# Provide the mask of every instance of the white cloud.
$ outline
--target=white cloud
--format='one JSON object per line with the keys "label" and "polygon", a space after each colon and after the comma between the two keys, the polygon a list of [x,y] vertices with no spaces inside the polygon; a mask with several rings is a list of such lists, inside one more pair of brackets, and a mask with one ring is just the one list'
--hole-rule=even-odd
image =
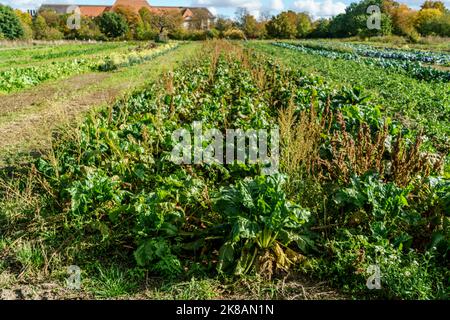
{"label": "white cloud", "polygon": [[236,8],[240,7],[245,8],[260,8],[261,6],[261,1],[259,0],[251,1],[251,2],[247,0],[193,0],[193,5],[202,6],[212,6],[218,8]]}
{"label": "white cloud", "polygon": [[26,9],[31,9],[39,7],[44,1],[42,0],[4,0],[0,3],[13,7],[13,8]]}
{"label": "white cloud", "polygon": [[247,1],[249,0],[193,0],[191,5],[197,6],[201,6],[212,7],[220,9],[232,9],[243,8],[247,9],[250,13],[256,17],[258,17],[262,8],[262,4],[261,0]]}
{"label": "white cloud", "polygon": [[[343,12],[347,4],[357,0],[189,0],[179,0],[170,2],[173,5],[189,5],[189,1],[194,6],[205,6],[209,8],[214,8],[219,15],[222,12],[229,12],[239,7],[247,8],[253,14],[259,14],[260,11],[267,9],[277,11],[281,11],[289,8],[293,8],[297,11],[307,11],[315,17],[319,17],[332,16]],[[0,3],[25,10],[39,7],[43,3],[52,3],[107,4],[111,4],[116,0],[0,0]],[[417,9],[425,0],[401,0],[399,1]],[[450,8],[450,0],[443,0],[446,6]],[[164,5],[165,0],[159,0],[156,5]],[[155,2],[155,0],[148,0],[149,3]]]}
{"label": "white cloud", "polygon": [[271,10],[282,11],[284,9],[284,5],[283,0],[271,0],[270,3],[270,8]]}
{"label": "white cloud", "polygon": [[215,16],[217,16],[218,12],[216,8],[214,7],[210,7],[212,6],[208,7],[208,10]]}
{"label": "white cloud", "polygon": [[314,18],[323,17],[330,17],[345,12],[346,4],[342,2],[333,2],[333,0],[315,1],[317,0],[298,0],[293,3],[293,6],[299,11],[304,11],[310,13]]}
{"label": "white cloud", "polygon": [[[78,4],[78,2],[82,2],[84,1],[72,0],[1,0],[1,4],[3,4],[16,8],[24,10],[29,9],[35,9],[46,3],[59,4]],[[106,2],[103,0],[94,0],[90,2],[93,3],[99,3],[101,4]]]}

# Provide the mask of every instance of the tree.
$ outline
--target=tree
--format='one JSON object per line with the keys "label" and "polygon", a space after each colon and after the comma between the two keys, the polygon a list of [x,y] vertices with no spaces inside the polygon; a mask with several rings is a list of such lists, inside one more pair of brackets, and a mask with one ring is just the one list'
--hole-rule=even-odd
{"label": "tree", "polygon": [[149,9],[145,7],[143,7],[139,10],[139,14],[143,23],[151,23],[151,13]]}
{"label": "tree", "polygon": [[235,26],[241,29],[243,28],[244,22],[246,16],[249,15],[249,10],[248,12],[247,8],[242,7],[238,7],[235,12],[235,18],[236,24]]}
{"label": "tree", "polygon": [[91,39],[100,40],[106,40],[106,36],[101,32],[100,28],[96,22],[94,18],[83,16],[82,15],[81,20],[80,28],[76,29],[70,29],[66,27],[65,30],[65,38],[68,39],[93,40]]}
{"label": "tree", "polygon": [[297,16],[295,12],[291,11],[287,11],[281,13],[274,17],[268,22],[266,26],[267,32],[270,37],[284,39],[290,39],[295,37],[297,33],[297,23],[296,25]]}
{"label": "tree", "polygon": [[444,3],[441,1],[435,1],[427,0],[422,4],[421,8],[422,10],[425,9],[437,9],[443,13],[445,13],[446,9]]}
{"label": "tree", "polygon": [[18,9],[17,9],[14,11],[16,15],[23,24],[28,26],[31,27],[33,22],[32,16],[29,14]]}
{"label": "tree", "polygon": [[141,18],[142,22],[142,24],[137,27],[136,32],[136,38],[140,40],[151,40],[156,38],[157,34],[157,33],[156,29],[152,26],[151,21],[152,16],[150,11],[148,8],[144,7],[139,10],[139,14]]}
{"label": "tree", "polygon": [[312,22],[310,16],[306,13],[298,13],[297,16],[297,37],[300,38],[306,37],[311,31],[312,27]]}
{"label": "tree", "polygon": [[114,7],[114,12],[124,17],[126,21],[129,28],[128,33],[128,38],[130,39],[135,37],[136,36],[136,32],[138,28],[142,27],[143,22],[142,21],[140,14],[136,13],[132,7],[128,6],[119,5],[119,6]]}
{"label": "tree", "polygon": [[330,37],[345,37],[350,36],[347,29],[347,19],[346,15],[342,13],[337,15],[330,21],[328,29],[329,33],[328,33]]}
{"label": "tree", "polygon": [[[40,10],[38,13],[38,15],[44,18],[48,27],[55,28],[56,28],[60,27],[62,19],[63,20],[60,15],[55,11],[50,9],[43,9],[45,10]],[[63,21],[64,23],[65,25],[65,21]]]}
{"label": "tree", "polygon": [[63,33],[61,32],[56,28],[48,26],[48,25],[45,19],[42,15],[39,15],[34,19],[32,29],[33,27],[33,36],[35,39],[42,40],[58,40],[63,38]]}
{"label": "tree", "polygon": [[215,23],[215,29],[216,29],[221,33],[222,33],[232,28],[233,26],[233,21],[229,19],[222,16],[218,16]]}
{"label": "tree", "polygon": [[162,10],[157,13],[151,13],[151,23],[154,28],[156,28],[159,33],[162,34],[167,31],[168,32],[173,31],[181,27],[183,20],[182,16],[177,12],[171,12],[166,10]]}
{"label": "tree", "polygon": [[315,21],[312,25],[312,30],[309,36],[315,38],[325,38],[329,37],[329,31],[330,21],[331,20],[322,18]]}
{"label": "tree", "polygon": [[39,16],[36,17],[33,22],[33,37],[38,40],[40,40],[45,39],[46,35],[46,32],[48,28],[47,24],[44,18],[45,17]]}
{"label": "tree", "polygon": [[432,8],[427,9],[422,9],[417,13],[415,21],[415,25],[418,32],[423,35],[431,35],[437,33],[435,29],[437,21],[443,16],[443,12],[438,9]]}
{"label": "tree", "polygon": [[[330,36],[336,37],[363,36],[390,35],[392,31],[392,22],[390,17],[387,13],[382,11],[383,5],[383,0],[364,0],[358,3],[352,3],[346,8],[345,13],[338,15],[332,19],[330,26]],[[370,6],[376,6],[380,8],[381,12],[381,17],[380,25],[381,29],[369,29],[367,23],[370,16],[367,11]]]}
{"label": "tree", "polygon": [[266,23],[271,20],[273,16],[270,11],[271,10],[264,10],[260,13],[259,20],[261,22]]}
{"label": "tree", "polygon": [[400,35],[412,37],[416,37],[417,32],[414,25],[415,25],[416,16],[417,12],[411,9],[405,4],[400,4],[392,0],[388,0],[383,2],[383,8],[391,18],[393,27],[393,33]]}
{"label": "tree", "polygon": [[20,38],[24,36],[24,32],[22,24],[19,18],[15,13],[11,7],[2,5],[0,3],[0,32],[5,38],[10,39],[16,39]]}
{"label": "tree", "polygon": [[432,25],[431,27],[434,33],[440,36],[445,37],[450,37],[450,12],[447,12],[439,18],[435,20],[432,21]]}
{"label": "tree", "polygon": [[33,23],[31,15],[22,11],[17,9],[16,11],[15,9],[15,13],[21,22],[24,33],[23,34],[22,39],[31,39],[33,36],[32,25]]}
{"label": "tree", "polygon": [[253,39],[261,37],[263,33],[263,29],[260,24],[255,18],[254,16],[248,13],[242,17],[241,26],[241,28],[247,38]]}
{"label": "tree", "polygon": [[272,18],[266,25],[267,32],[270,37],[277,38],[300,38],[305,37],[311,32],[312,26],[312,22],[310,16],[306,13],[296,13],[290,10],[288,11],[282,12],[278,15]]}
{"label": "tree", "polygon": [[103,34],[110,38],[117,38],[121,37],[127,33],[129,29],[127,22],[123,16],[118,14],[115,12],[104,12],[98,19],[98,24]]}

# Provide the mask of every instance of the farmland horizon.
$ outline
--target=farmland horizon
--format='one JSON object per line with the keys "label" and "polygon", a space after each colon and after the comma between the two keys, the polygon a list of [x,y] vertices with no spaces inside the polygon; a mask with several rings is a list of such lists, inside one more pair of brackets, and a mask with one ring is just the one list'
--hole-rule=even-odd
{"label": "farmland horizon", "polygon": [[[255,1],[241,0],[233,1],[219,0],[146,0],[150,5],[161,6],[204,6],[211,10],[212,14],[223,16],[229,18],[236,19],[236,9],[243,8],[247,9],[250,13],[259,18],[261,14],[268,14],[275,15],[285,10],[292,10],[296,12],[307,12],[315,19],[324,18],[328,18],[344,12],[346,7],[357,0],[308,0],[304,1],[294,0],[259,0]],[[11,0],[2,0],[0,3],[25,11],[31,9],[36,10],[43,4],[92,5],[112,5],[115,0],[23,0],[19,1]],[[423,2],[422,0],[403,0],[399,2],[407,5],[413,9],[418,10]],[[450,0],[442,0],[445,5],[450,6]]]}

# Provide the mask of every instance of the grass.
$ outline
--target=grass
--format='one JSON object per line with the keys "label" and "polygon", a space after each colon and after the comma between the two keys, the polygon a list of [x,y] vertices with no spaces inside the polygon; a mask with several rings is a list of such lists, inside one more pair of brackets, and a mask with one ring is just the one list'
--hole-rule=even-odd
{"label": "grass", "polygon": [[116,266],[104,267],[98,266],[96,274],[85,282],[88,287],[87,291],[93,294],[95,297],[100,299],[117,298],[132,294],[138,288],[138,284],[126,270],[122,270]]}
{"label": "grass", "polygon": [[[66,125],[78,119],[89,110],[95,109],[111,102],[123,95],[156,79],[163,72],[175,67],[179,62],[188,57],[197,54],[199,47],[199,43],[189,43],[181,46],[171,53],[157,57],[143,64],[120,69],[109,73],[90,73],[76,76],[61,80],[52,81],[26,91],[8,96],[11,102],[4,100],[5,108],[0,108],[0,130],[5,138],[1,144],[0,157],[4,165],[8,164],[7,158],[34,150],[40,152],[50,147],[50,139],[53,131],[56,127]],[[21,101],[18,106],[9,111],[4,111],[15,101]]]}
{"label": "grass", "polygon": [[120,52],[128,50],[138,44],[134,42],[117,42],[115,43],[99,43],[89,44],[85,43],[73,44],[65,44],[52,46],[16,48],[12,48],[0,50],[0,70],[4,69],[8,69],[12,67],[23,67],[29,65],[35,66],[40,64],[44,64],[71,58],[83,58],[106,54],[112,52]]}

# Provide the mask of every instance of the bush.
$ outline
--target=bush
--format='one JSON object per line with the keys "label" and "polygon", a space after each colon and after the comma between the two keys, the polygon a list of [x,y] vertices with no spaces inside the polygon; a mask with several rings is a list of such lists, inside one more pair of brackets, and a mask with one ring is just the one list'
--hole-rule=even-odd
{"label": "bush", "polygon": [[100,29],[107,37],[112,38],[118,38],[124,36],[129,30],[129,28],[126,20],[123,16],[118,14],[114,12],[105,12],[98,18],[98,22]]}
{"label": "bush", "polygon": [[159,33],[148,24],[143,23],[136,28],[136,32],[135,32],[137,40],[154,40],[157,38],[158,34]]}
{"label": "bush", "polygon": [[413,31],[409,34],[407,36],[408,41],[410,41],[412,43],[418,43],[420,39],[420,34],[416,31],[415,30]]}
{"label": "bush", "polygon": [[208,39],[218,39],[220,36],[220,32],[218,30],[214,29],[211,29],[206,32],[206,34]]}
{"label": "bush", "polygon": [[182,28],[177,28],[169,33],[169,35],[170,39],[175,40],[187,40],[188,38],[188,31]]}
{"label": "bush", "polygon": [[64,36],[62,32],[55,28],[48,28],[47,30],[45,39],[48,40],[60,40],[64,38]]}
{"label": "bush", "polygon": [[43,16],[40,15],[34,20],[33,25],[33,35],[35,39],[42,40],[59,40],[63,38],[65,36],[58,29],[54,27],[50,27]]}
{"label": "bush", "polygon": [[207,33],[206,31],[196,30],[190,32],[189,40],[198,41],[202,41],[207,39]]}
{"label": "bush", "polygon": [[421,34],[425,36],[434,35],[445,37],[450,37],[450,13],[448,14],[442,15],[428,19],[423,21],[418,25],[418,29]]}
{"label": "bush", "polygon": [[58,40],[63,38],[63,34],[58,29],[54,27],[50,27],[43,16],[39,15],[34,21],[32,26],[33,30],[33,36],[35,39],[42,40]]}
{"label": "bush", "polygon": [[5,38],[10,39],[17,39],[23,37],[24,33],[22,24],[17,16],[11,7],[2,5],[0,3],[0,32]]}
{"label": "bush", "polygon": [[81,26],[79,29],[71,30],[66,30],[65,38],[68,39],[92,40],[107,40],[106,36],[102,33],[98,25],[95,23],[94,19],[83,17],[81,21]]}
{"label": "bush", "polygon": [[213,29],[205,31],[203,30],[192,30],[179,29],[172,31],[169,35],[170,39],[177,40],[184,40],[201,41],[209,39],[215,39],[219,37],[219,33],[217,30]]}
{"label": "bush", "polygon": [[33,31],[33,38],[38,40],[45,39],[46,35],[46,31],[48,27],[45,20],[42,16],[38,16],[34,19],[32,27]]}
{"label": "bush", "polygon": [[223,36],[225,37],[223,38],[234,40],[240,40],[245,39],[245,36],[242,30],[234,28],[232,29],[230,29],[224,32]]}

